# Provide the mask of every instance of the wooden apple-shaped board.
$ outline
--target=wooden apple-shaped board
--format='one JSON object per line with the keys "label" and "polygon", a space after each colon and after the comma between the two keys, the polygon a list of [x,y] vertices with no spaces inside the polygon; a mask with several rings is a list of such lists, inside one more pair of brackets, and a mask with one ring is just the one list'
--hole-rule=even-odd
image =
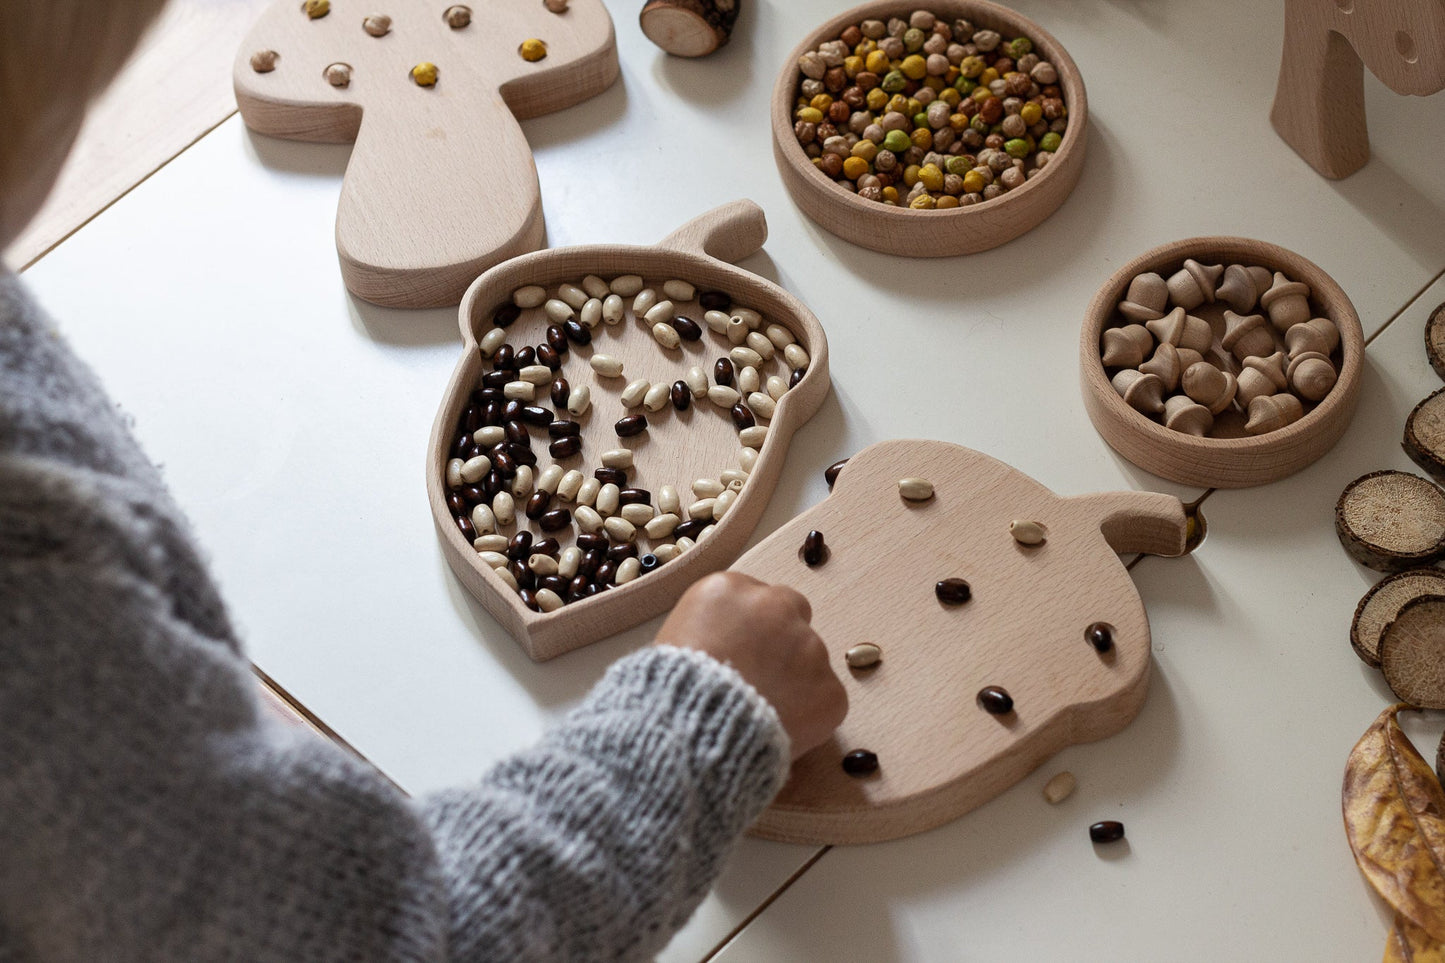
{"label": "wooden apple-shaped board", "polygon": [[[828,499],[786,524],[736,562],[731,569],[801,591],[811,602],[814,626],[827,645],[850,696],[849,715],[830,741],[798,759],[781,794],[751,830],[756,836],[812,844],[872,843],[926,830],[960,816],[1001,793],[1062,748],[1115,734],[1135,716],[1145,697],[1150,665],[1150,633],[1144,606],[1118,552],[1179,556],[1185,552],[1186,514],[1177,497],[1130,491],[1061,498],[1026,475],[977,451],[944,442],[907,440],[872,445],[846,462]],[[821,532],[826,549],[812,566],[803,558],[803,544],[811,531]],[[848,652],[862,645],[877,646],[878,662],[857,668],[849,664]]]}
{"label": "wooden apple-shaped board", "polygon": [[457,304],[470,281],[488,267],[543,246],[545,235],[536,167],[518,121],[568,107],[604,91],[619,75],[613,27],[602,0],[515,0],[471,6],[424,0],[306,0],[279,0],[264,13],[241,46],[232,72],[239,110],[248,128],[273,136],[312,142],[355,142],[338,205],[336,238],[344,282],[357,297],[386,306],[421,307]]}

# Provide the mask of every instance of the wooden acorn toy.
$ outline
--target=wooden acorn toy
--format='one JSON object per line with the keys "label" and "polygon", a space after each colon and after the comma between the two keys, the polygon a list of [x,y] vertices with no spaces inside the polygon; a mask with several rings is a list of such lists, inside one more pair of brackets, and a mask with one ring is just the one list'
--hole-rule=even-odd
{"label": "wooden acorn toy", "polygon": [[1282,428],[1302,418],[1304,413],[1302,403],[1295,395],[1287,393],[1260,396],[1251,400],[1248,405],[1248,420],[1244,430],[1253,435],[1262,434]]}
{"label": "wooden acorn toy", "polygon": [[1149,353],[1154,344],[1153,337],[1142,324],[1130,324],[1107,329],[1102,334],[1102,361],[1107,367],[1137,367]]}
{"label": "wooden acorn toy", "polygon": [[1156,415],[1163,412],[1165,390],[1162,380],[1156,375],[1131,369],[1125,369],[1118,372],[1111,380],[1113,387],[1130,407],[1145,414]]}
{"label": "wooden acorn toy", "polygon": [[1287,377],[1291,389],[1304,400],[1315,402],[1322,400],[1337,381],[1337,371],[1327,355],[1317,352],[1304,352],[1292,358],[1287,369]]}
{"label": "wooden acorn toy", "polygon": [[1223,265],[1204,265],[1189,257],[1183,263],[1181,269],[1172,275],[1166,282],[1171,301],[1176,307],[1191,310],[1205,303],[1214,303],[1218,282],[1224,270]]}
{"label": "wooden acorn toy", "polygon": [[1224,310],[1223,317],[1226,327],[1226,332],[1221,340],[1222,347],[1233,354],[1240,362],[1250,356],[1265,356],[1274,352],[1276,343],[1264,316],[1256,314],[1242,316],[1231,310]]}
{"label": "wooden acorn toy", "polygon": [[1266,357],[1249,357],[1244,360],[1238,379],[1237,399],[1240,406],[1246,410],[1255,398],[1268,396],[1288,389],[1285,352],[1277,352]]}
{"label": "wooden acorn toy", "polygon": [[1169,290],[1164,278],[1155,272],[1146,272],[1135,277],[1130,283],[1125,299],[1118,304],[1119,313],[1130,320],[1143,322],[1163,317],[1169,301]]}
{"label": "wooden acorn toy", "polygon": [[1214,416],[1209,410],[1186,395],[1174,395],[1166,400],[1164,408],[1164,424],[1168,428],[1198,437],[1205,437],[1213,426]]}
{"label": "wooden acorn toy", "polygon": [[1339,344],[1339,332],[1337,326],[1327,318],[1318,317],[1293,325],[1285,333],[1284,337],[1291,359],[1301,354],[1315,352],[1329,356]]}
{"label": "wooden acorn toy", "polygon": [[1302,282],[1292,281],[1282,273],[1275,272],[1271,287],[1260,296],[1260,304],[1266,311],[1272,324],[1282,333],[1294,325],[1308,320],[1311,313],[1308,301],[1309,287]]}
{"label": "wooden acorn toy", "polygon": [[1234,400],[1238,387],[1236,376],[1229,372],[1221,370],[1211,363],[1202,361],[1188,367],[1182,376],[1181,386],[1188,397],[1207,408],[1211,415],[1218,415],[1227,409]]}
{"label": "wooden acorn toy", "polygon": [[1270,287],[1272,277],[1268,269],[1258,266],[1246,266],[1238,264],[1230,264],[1224,270],[1223,278],[1216,292],[1216,299],[1227,304],[1237,313],[1242,315],[1250,311],[1256,306],[1259,296]]}
{"label": "wooden acorn toy", "polygon": [[1179,387],[1180,379],[1184,371],[1193,364],[1202,361],[1202,356],[1199,352],[1186,348],[1178,348],[1166,342],[1160,344],[1149,361],[1138,365],[1138,370],[1144,373],[1158,375],[1166,392],[1173,392]]}
{"label": "wooden acorn toy", "polygon": [[1213,342],[1213,332],[1208,322],[1200,318],[1187,314],[1185,308],[1177,307],[1164,317],[1147,322],[1146,327],[1160,343],[1166,342],[1180,348],[1188,348],[1205,354],[1211,349]]}

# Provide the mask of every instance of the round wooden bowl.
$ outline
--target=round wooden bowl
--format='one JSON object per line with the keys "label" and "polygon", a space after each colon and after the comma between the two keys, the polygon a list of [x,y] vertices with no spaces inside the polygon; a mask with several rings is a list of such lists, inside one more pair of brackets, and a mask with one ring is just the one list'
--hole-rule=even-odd
{"label": "round wooden bowl", "polygon": [[[707,573],[726,567],[736,558],[762,514],[779,477],[792,433],[815,412],[829,389],[827,342],[820,323],[804,304],[783,289],[729,263],[758,251],[768,233],[761,209],[750,201],[737,201],[698,217],[655,246],[595,245],[562,248],[525,255],[492,268],[472,283],[459,308],[463,350],[434,422],[426,462],[428,496],[445,557],[463,584],[536,661],[551,658],[642,622],[668,609],[689,585]],[[804,377],[778,401],[756,462],[730,511],[696,547],[633,581],[548,613],[533,611],[485,564],[456,524],[446,500],[444,476],[457,423],[484,371],[491,368],[478,349],[497,308],[510,302],[513,290],[528,285],[578,284],[587,273],[607,279],[638,273],[653,287],[672,277],[731,294],[736,306],[751,308],[789,329],[811,357]],[[712,363],[732,346],[705,328],[703,338],[667,352],[653,340],[649,327],[629,318],[616,325],[598,324],[590,346],[571,345],[560,371],[574,387],[586,383],[592,392],[592,408],[580,417],[583,455],[557,462],[591,477],[603,450],[626,447],[636,452],[628,483],[655,491],[662,483],[676,486],[685,506],[694,500],[691,481],[739,466],[740,441],[727,413],[704,398],[680,414],[669,405],[659,411],[624,410],[619,397],[623,386],[634,377],[672,384],[691,365],[703,365],[711,380]],[[508,341],[517,347],[541,343],[546,322],[531,310],[508,329]],[[600,379],[587,362],[595,352],[622,358],[625,368],[621,379]],[[619,439],[613,426],[624,414],[645,413],[650,427],[642,435]],[[539,471],[553,462],[544,431],[531,433]],[[518,524],[498,529],[508,536],[530,524],[517,504]],[[575,524],[551,535],[568,547],[576,533]],[[551,407],[543,387],[536,404]],[[779,374],[780,359],[765,371]],[[639,546],[650,545],[639,533]]]}
{"label": "round wooden bowl", "polygon": [[[860,5],[827,22],[791,51],[773,90],[772,115],[774,157],[785,185],[797,205],[822,227],[849,242],[884,253],[920,257],[939,257],[980,252],[1002,245],[1040,224],[1063,203],[1075,187],[1082,172],[1087,143],[1088,109],[1085,87],[1078,68],[1063,46],[1037,23],[1004,6],[982,0],[942,0],[929,4],[887,0]],[[1041,173],[1021,187],[981,204],[944,210],[916,210],[865,200],[836,183],[813,164],[793,134],[793,110],[800,74],[797,63],[801,54],[837,37],[846,26],[868,19],[906,18],[915,9],[926,9],[945,19],[968,18],[980,27],[997,30],[1007,36],[1027,35],[1041,57],[1056,65],[1069,115],[1069,127],[1059,151]]]}
{"label": "round wooden bowl", "polygon": [[[1102,285],[1087,308],[1080,339],[1081,384],[1086,408],[1095,428],[1114,449],[1138,467],[1178,483],[1220,488],[1243,488],[1275,481],[1308,466],[1329,450],[1347,428],[1358,399],[1364,352],[1364,336],[1357,313],[1346,294],[1330,276],[1311,261],[1287,249],[1259,240],[1222,236],[1185,239],[1154,248],[1122,267]],[[1340,331],[1340,344],[1335,353],[1339,380],[1324,399],[1289,426],[1254,437],[1242,434],[1242,418],[1222,415],[1217,423],[1225,434],[1239,433],[1240,437],[1197,437],[1170,429],[1128,406],[1111,384],[1101,359],[1101,333],[1118,319],[1117,306],[1135,275],[1153,270],[1168,278],[1188,257],[1204,263],[1259,265],[1309,285],[1312,316],[1332,319]],[[1190,311],[1215,325],[1216,340],[1211,357],[1233,358],[1218,346],[1220,303]]]}

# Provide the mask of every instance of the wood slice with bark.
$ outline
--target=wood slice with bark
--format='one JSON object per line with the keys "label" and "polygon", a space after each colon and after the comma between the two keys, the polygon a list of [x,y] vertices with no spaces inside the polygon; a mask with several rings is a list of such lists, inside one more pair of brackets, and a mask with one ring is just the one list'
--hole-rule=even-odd
{"label": "wood slice with bark", "polygon": [[1397,573],[1380,581],[1368,591],[1358,604],[1351,624],[1350,637],[1351,646],[1363,662],[1374,667],[1380,666],[1379,649],[1381,635],[1406,603],[1421,596],[1445,594],[1445,571],[1434,568],[1420,568]]}
{"label": "wood slice with bark", "polygon": [[1434,370],[1441,378],[1445,380],[1445,304],[1441,304],[1432,313],[1427,321],[1425,328],[1425,341],[1428,358]]}
{"label": "wood slice with bark", "polygon": [[639,19],[644,34],[659,47],[672,54],[685,57],[698,57],[706,55],[727,44],[739,12],[738,0],[650,0],[642,9]]}
{"label": "wood slice with bark", "polygon": [[1335,520],[1337,535],[1348,554],[1359,563],[1377,571],[1394,572],[1431,563],[1445,556],[1445,492],[1428,480],[1406,472],[1383,470],[1361,476],[1346,487],[1336,505]]}
{"label": "wood slice with bark", "polygon": [[1396,617],[1386,628],[1380,640],[1381,668],[1391,689],[1400,699],[1420,708],[1445,709],[1445,595],[1436,594],[1417,597],[1407,602]]}
{"label": "wood slice with bark", "polygon": [[1445,389],[1440,389],[1423,400],[1415,407],[1407,418],[1402,446],[1411,459],[1437,479],[1445,479]]}

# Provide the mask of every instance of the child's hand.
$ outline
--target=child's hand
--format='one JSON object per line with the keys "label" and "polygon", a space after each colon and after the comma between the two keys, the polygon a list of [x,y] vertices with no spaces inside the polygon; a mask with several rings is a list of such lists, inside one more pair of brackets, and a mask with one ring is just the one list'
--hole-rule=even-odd
{"label": "child's hand", "polygon": [[793,759],[825,741],[847,714],[847,694],[831,665],[826,647],[810,626],[811,608],[805,596],[787,587],[768,585],[740,573],[721,572],[704,577],[683,595],[657,634],[657,643],[698,649],[731,666],[773,706],[791,740]]}

